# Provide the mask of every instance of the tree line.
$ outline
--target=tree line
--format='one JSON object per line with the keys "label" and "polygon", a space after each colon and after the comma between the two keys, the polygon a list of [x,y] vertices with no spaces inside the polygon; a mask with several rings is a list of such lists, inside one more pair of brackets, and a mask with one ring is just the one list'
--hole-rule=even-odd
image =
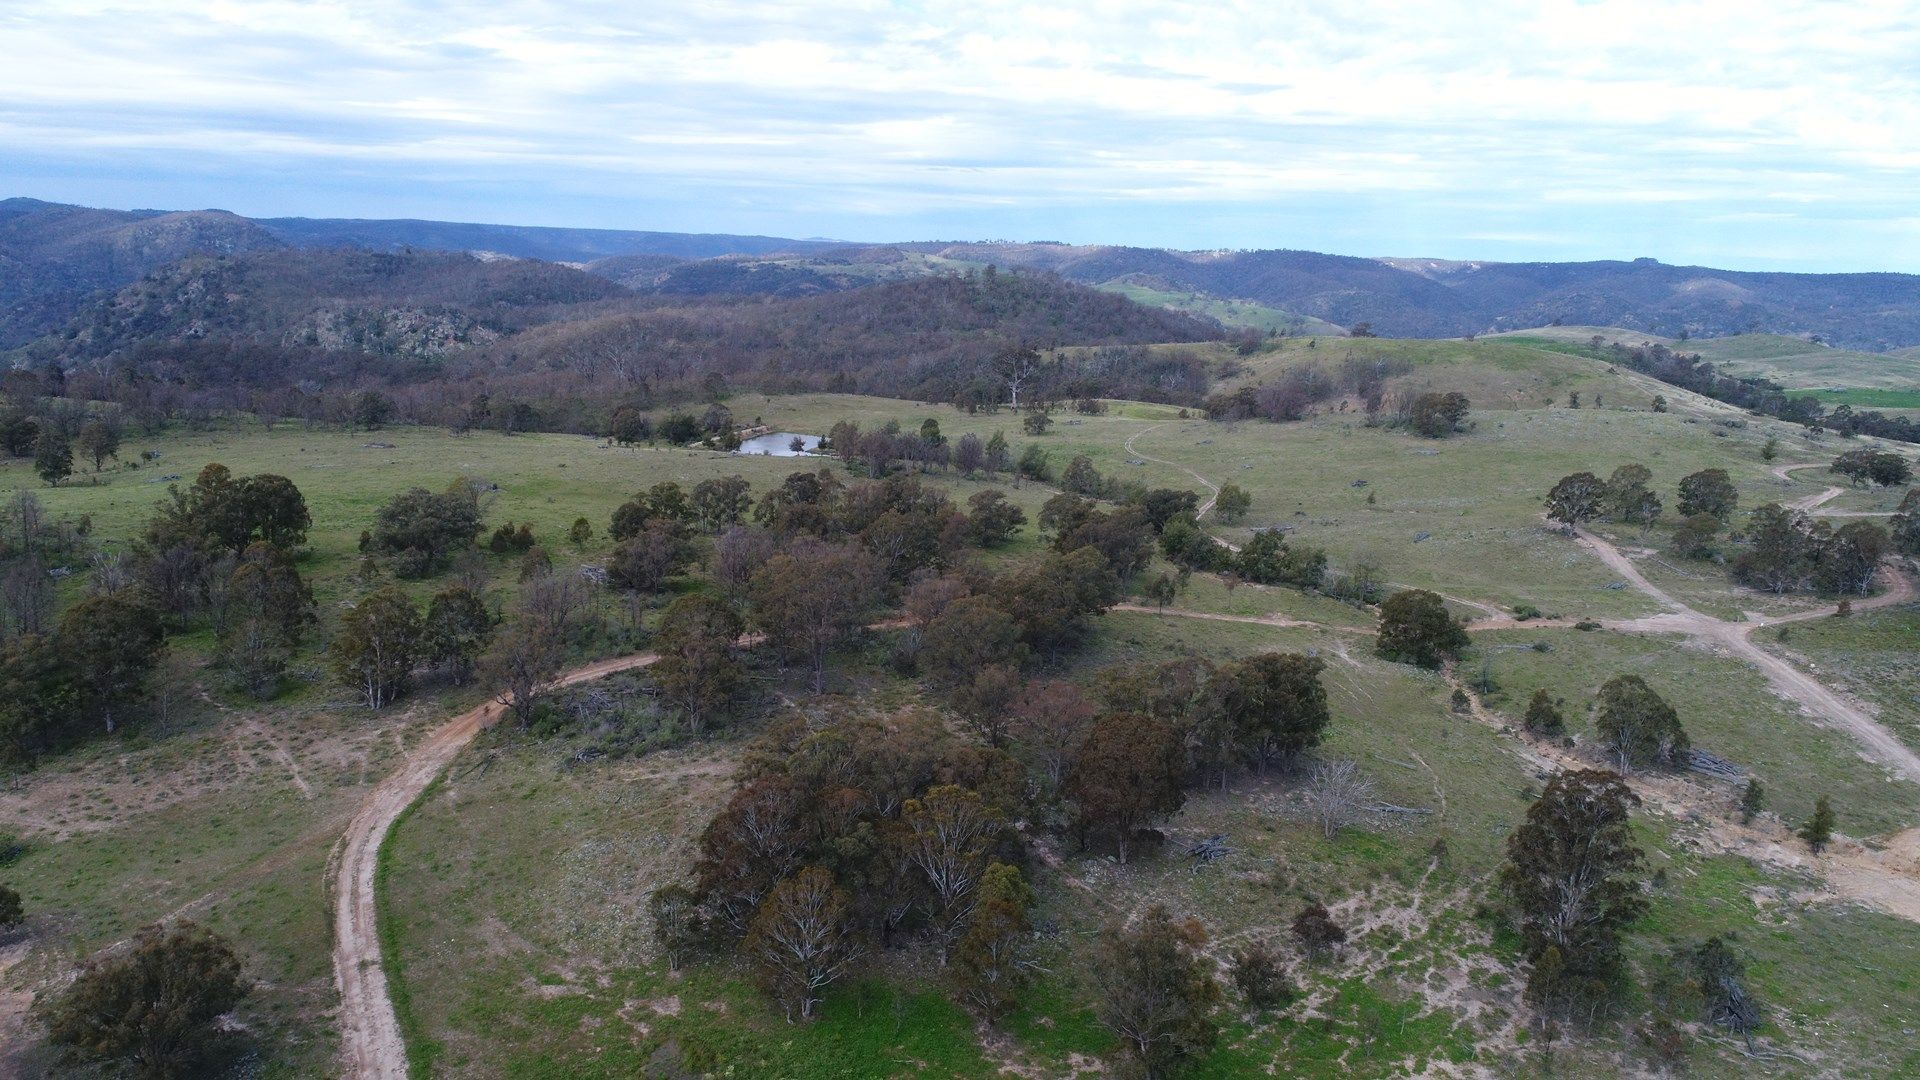
{"label": "tree line", "polygon": [[[1803,511],[1768,502],[1748,512],[1743,530],[1727,534],[1740,548],[1726,564],[1734,581],[1777,594],[1812,589],[1823,593],[1861,595],[1870,591],[1878,565],[1885,555],[1897,551],[1913,555],[1918,549],[1910,512],[1896,514],[1888,527],[1860,519],[1836,526]],[[1546,498],[1548,518],[1572,529],[1598,518],[1650,528],[1662,513],[1663,501],[1649,485],[1653,473],[1638,463],[1618,467],[1605,482],[1590,472],[1573,473],[1557,482]],[[1724,469],[1698,470],[1680,481],[1675,500],[1682,519],[1672,534],[1673,547],[1683,557],[1701,559],[1721,557],[1715,540],[1735,517],[1739,492]],[[1870,477],[1873,461],[1889,457],[1902,468],[1881,467],[1890,484],[1903,482],[1905,462],[1895,456],[1865,452],[1868,462],[1843,454],[1834,471]]]}

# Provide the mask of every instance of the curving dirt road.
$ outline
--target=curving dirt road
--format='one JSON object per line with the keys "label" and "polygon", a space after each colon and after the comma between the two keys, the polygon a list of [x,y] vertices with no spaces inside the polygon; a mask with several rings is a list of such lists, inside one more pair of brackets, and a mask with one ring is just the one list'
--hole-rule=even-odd
{"label": "curving dirt road", "polygon": [[[379,849],[398,817],[504,707],[490,702],[450,719],[410,752],[402,766],[375,789],[356,811],[341,842],[332,886],[335,908],[334,968],[341,999],[342,1060],[347,1076],[405,1080],[407,1073],[405,1046],[390,999],[379,950],[375,881]],[[1605,539],[1579,529],[1578,539],[1619,575],[1669,611],[1663,614],[1609,625],[1610,629],[1684,633],[1714,641],[1759,669],[1775,689],[1845,729],[1883,763],[1920,783],[1920,757],[1850,702],[1781,659],[1755,646],[1747,636],[1757,627],[1820,617],[1828,613],[1818,610],[1736,624],[1699,613],[1645,579],[1636,565]],[[1912,873],[1899,873],[1889,885],[1889,854],[1848,850],[1827,860],[1831,867],[1853,877],[1836,879],[1841,891],[1908,918],[1920,919]],[[1122,604],[1116,610],[1282,627],[1315,627],[1340,632],[1368,632],[1360,627],[1331,626],[1280,616],[1236,616]],[[572,670],[550,684],[557,689],[653,664],[658,655],[649,653],[604,660]],[[1136,433],[1125,442],[1127,453],[1185,472],[1210,493],[1197,512],[1203,517],[1217,502],[1219,487],[1188,467],[1135,450],[1136,439],[1168,424],[1155,424]],[[1854,606],[1857,611],[1912,600],[1914,588],[1904,575],[1886,569],[1887,591]],[[1505,616],[1489,605],[1449,598],[1496,615],[1471,629],[1503,629]],[[1797,508],[1813,510],[1839,494],[1840,488],[1798,501]],[[1920,838],[1898,846],[1898,860],[1917,864],[1908,848],[1920,849]],[[1784,860],[1787,849],[1769,837],[1764,845]],[[1742,837],[1742,847],[1758,847],[1758,838]],[[1780,477],[1804,464],[1776,467]],[[1536,760],[1548,761],[1538,747],[1531,747]],[[1552,625],[1537,619],[1526,626]]]}
{"label": "curving dirt road", "polygon": [[[1753,629],[1823,617],[1831,613],[1822,609],[1733,623],[1699,612],[1648,581],[1634,563],[1609,542],[1583,528],[1577,531],[1578,540],[1637,590],[1669,609],[1666,613],[1605,625],[1614,630],[1680,633],[1708,640],[1758,669],[1776,692],[1838,726],[1863,746],[1875,759],[1913,782],[1920,783],[1920,756],[1856,705],[1781,658],[1763,650],[1749,639]],[[1887,589],[1854,605],[1855,612],[1899,604],[1912,600],[1913,586],[1903,573],[1883,567],[1881,575]]]}
{"label": "curving dirt road", "polygon": [[[482,729],[504,712],[504,706],[491,701],[447,721],[410,752],[399,769],[380,783],[354,814],[341,843],[332,888],[335,910],[334,970],[340,997],[341,1055],[344,1075],[382,1080],[406,1080],[407,1057],[381,963],[377,919],[375,878],[379,850],[394,822]],[[565,687],[652,664],[659,657],[649,653],[604,660],[575,669],[554,680],[552,687]]]}
{"label": "curving dirt road", "polygon": [[[1220,490],[1212,481],[1191,469],[1176,462],[1151,456],[1137,450],[1134,444],[1138,438],[1170,424],[1159,423],[1140,430],[1127,439],[1124,446],[1127,453],[1141,459],[1170,467],[1185,473],[1208,491],[1208,496],[1198,507],[1195,515],[1196,519],[1203,519],[1212,509],[1217,501]],[[1239,550],[1222,540],[1216,541],[1232,550]]]}

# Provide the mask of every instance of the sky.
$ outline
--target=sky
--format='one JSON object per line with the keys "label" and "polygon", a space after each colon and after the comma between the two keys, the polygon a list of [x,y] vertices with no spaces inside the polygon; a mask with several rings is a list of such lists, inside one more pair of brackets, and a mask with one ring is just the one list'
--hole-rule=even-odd
{"label": "sky", "polygon": [[386,217],[872,240],[1018,239],[1205,249],[1289,247],[1359,255],[1519,260],[1645,257],[1738,269],[1920,271],[1920,2],[1767,0],[1176,2],[618,0],[614,2],[0,0],[0,193],[111,207],[222,208],[253,216]]}

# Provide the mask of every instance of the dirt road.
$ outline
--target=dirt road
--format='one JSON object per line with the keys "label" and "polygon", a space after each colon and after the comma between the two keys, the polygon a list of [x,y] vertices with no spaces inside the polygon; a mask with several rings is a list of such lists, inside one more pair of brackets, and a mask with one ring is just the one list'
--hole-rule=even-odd
{"label": "dirt road", "polygon": [[[1217,502],[1220,490],[1215,483],[1191,469],[1172,461],[1148,455],[1137,450],[1135,444],[1138,438],[1169,425],[1161,422],[1140,430],[1127,439],[1123,447],[1127,453],[1141,459],[1174,468],[1186,474],[1207,490],[1208,495],[1198,507],[1195,515],[1197,519],[1204,519]],[[1223,545],[1233,550],[1238,550],[1222,541]]]}
{"label": "dirt road", "polygon": [[[1665,613],[1608,625],[1613,630],[1679,633],[1703,639],[1759,669],[1775,692],[1834,724],[1857,741],[1877,761],[1913,782],[1920,783],[1920,756],[1859,707],[1786,661],[1756,646],[1749,638],[1754,629],[1827,616],[1826,608],[1735,623],[1699,612],[1648,581],[1636,565],[1610,542],[1582,528],[1577,539],[1633,587],[1669,610]],[[1904,603],[1914,598],[1912,582],[1896,570],[1882,568],[1883,592],[1853,605],[1857,612]]]}
{"label": "dirt road", "polygon": [[[446,721],[408,754],[402,766],[380,784],[356,811],[341,842],[332,889],[335,908],[334,970],[340,997],[341,1056],[344,1076],[385,1080],[406,1080],[407,1060],[380,957],[375,890],[378,851],[396,819],[504,707],[492,701]],[[658,656],[649,653],[603,660],[566,673],[551,685],[561,688],[652,664]]]}

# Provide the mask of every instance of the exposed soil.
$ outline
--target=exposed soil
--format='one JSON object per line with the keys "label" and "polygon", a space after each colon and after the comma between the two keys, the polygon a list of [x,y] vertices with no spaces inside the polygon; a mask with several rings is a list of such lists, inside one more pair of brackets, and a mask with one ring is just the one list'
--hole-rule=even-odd
{"label": "exposed soil", "polygon": [[[484,728],[504,712],[504,706],[491,701],[447,721],[410,752],[399,769],[380,783],[355,813],[340,844],[332,890],[335,909],[334,970],[340,994],[341,1059],[344,1073],[355,1077],[406,1080],[407,1057],[381,963],[377,921],[375,880],[378,852],[395,820]],[[569,671],[551,684],[557,688],[590,681],[651,664],[659,657],[646,653],[600,661]]]}
{"label": "exposed soil", "polygon": [[[343,1065],[352,1076],[405,1079],[406,1055],[380,962],[374,883],[378,850],[396,819],[504,707],[491,702],[448,721],[411,752],[400,769],[383,781],[356,812],[341,843],[334,883],[336,934],[334,965],[340,993]],[[1777,866],[1818,871],[1829,893],[1920,923],[1920,828],[1897,835],[1887,847],[1875,851],[1843,837],[1819,858],[1795,849],[1789,833],[1776,822],[1747,827],[1722,819],[1724,800],[1680,778],[1640,776],[1631,781],[1643,798],[1675,814],[1704,823],[1704,835],[1714,846]],[[1699,612],[1650,583],[1631,560],[1607,540],[1580,529],[1578,539],[1635,588],[1669,610],[1664,614],[1609,624],[1609,629],[1679,633],[1706,639],[1758,668],[1776,691],[1849,732],[1878,762],[1920,783],[1920,758],[1859,707],[1748,639],[1757,627],[1823,617],[1825,609],[1734,624]],[[1328,625],[1277,615],[1239,616],[1122,604],[1116,610],[1218,621],[1368,634],[1366,628]],[[657,656],[642,654],[589,664],[563,675],[554,686],[573,685],[651,664]],[[1168,424],[1154,424],[1137,432],[1124,443],[1127,453],[1183,472],[1209,491],[1197,514],[1203,518],[1217,502],[1219,486],[1185,466],[1137,451],[1136,439]],[[1522,736],[1521,755],[1545,769],[1587,766],[1565,750]],[[1561,626],[1565,620],[1516,621],[1489,604],[1449,597],[1490,617],[1469,626],[1474,630]],[[1885,569],[1886,591],[1855,605],[1856,611],[1912,601],[1913,585],[1903,574]],[[1812,512],[1844,490],[1834,487],[1792,505]],[[1485,710],[1469,690],[1474,716],[1503,731],[1511,726]],[[1785,480],[1787,471],[1808,466],[1792,465],[1773,470]],[[1069,882],[1097,892],[1068,874]]]}

